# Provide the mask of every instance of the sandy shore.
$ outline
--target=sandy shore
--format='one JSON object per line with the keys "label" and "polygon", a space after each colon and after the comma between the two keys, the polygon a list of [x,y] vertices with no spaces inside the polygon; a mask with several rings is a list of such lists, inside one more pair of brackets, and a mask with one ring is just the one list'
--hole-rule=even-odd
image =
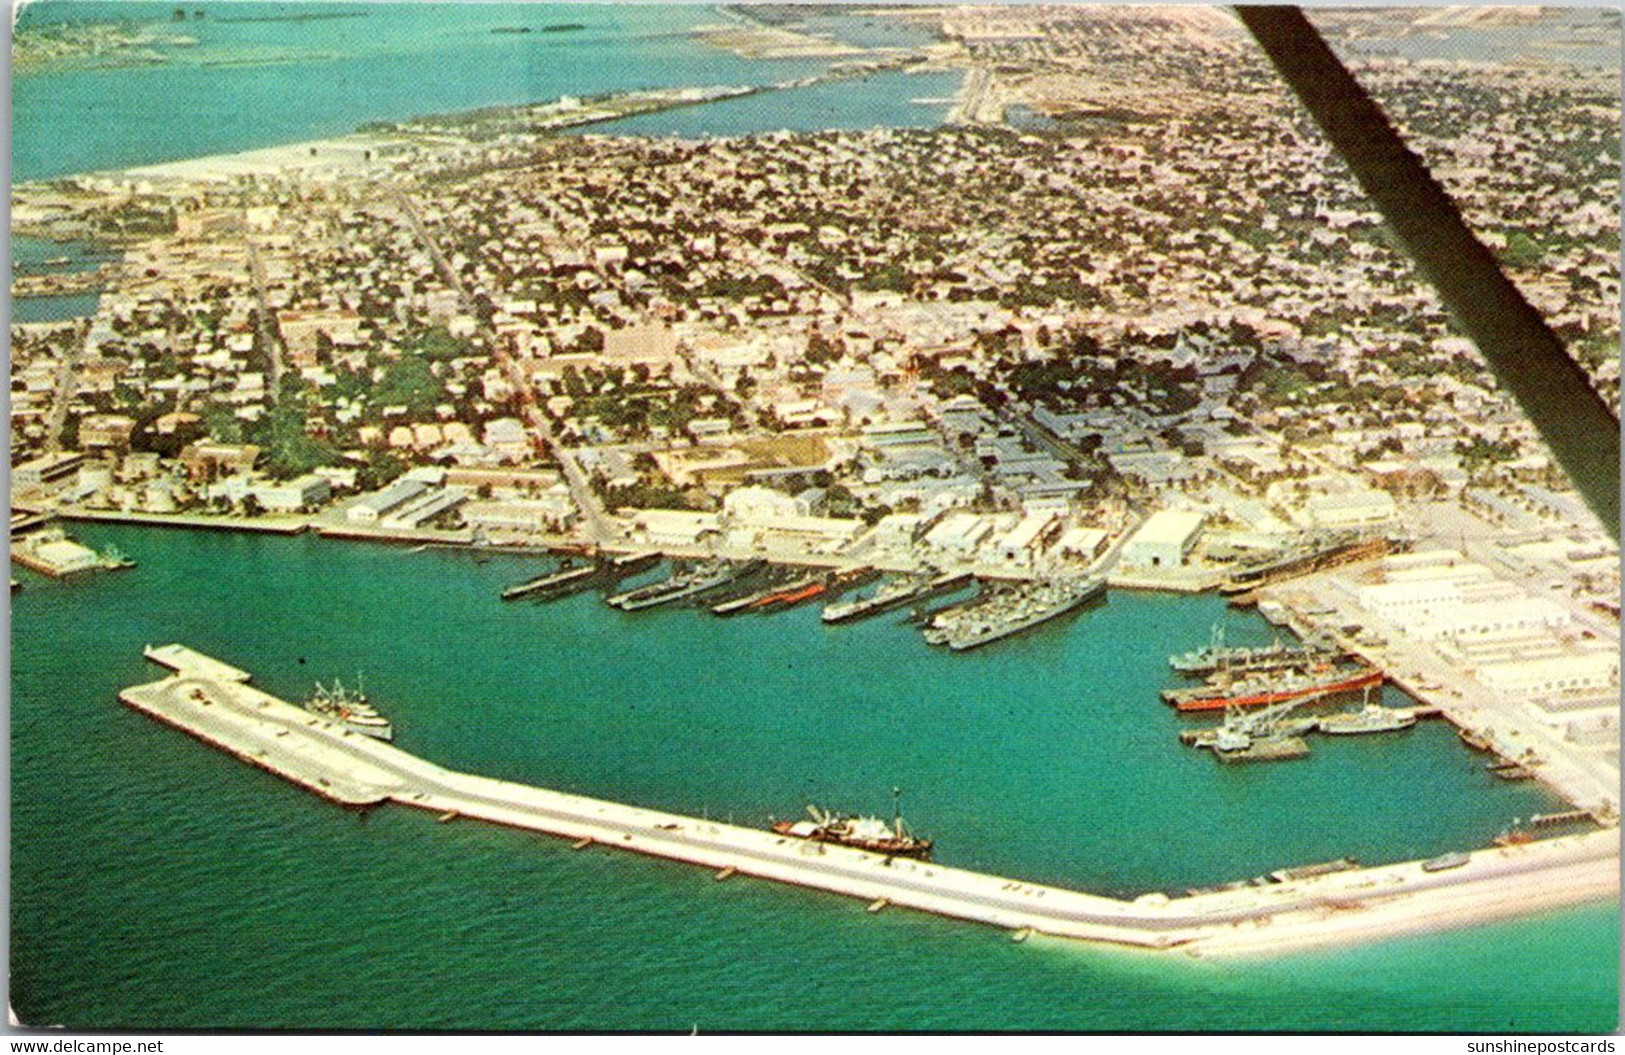
{"label": "sandy shore", "polygon": [[224,182],[245,176],[275,176],[296,174],[310,178],[332,178],[351,177],[384,168],[389,162],[378,157],[376,148],[386,142],[399,142],[398,137],[384,139],[363,133],[234,153],[207,156],[132,168],[123,173],[133,179]]}
{"label": "sandy shore", "polygon": [[843,58],[869,54],[862,48],[786,29],[744,24],[699,26],[690,32],[695,39],[747,59],[818,58]]}

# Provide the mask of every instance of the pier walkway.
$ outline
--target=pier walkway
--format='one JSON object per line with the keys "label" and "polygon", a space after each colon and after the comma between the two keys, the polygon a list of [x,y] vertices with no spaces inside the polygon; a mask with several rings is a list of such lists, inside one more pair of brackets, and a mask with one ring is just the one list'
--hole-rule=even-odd
{"label": "pier walkway", "polygon": [[467,817],[700,865],[725,875],[754,876],[864,899],[874,906],[897,905],[1004,928],[1021,935],[1039,934],[1155,949],[1180,948],[1192,953],[1259,951],[1426,929],[1618,896],[1618,832],[1609,830],[1473,852],[1458,866],[1431,872],[1412,862],[1173,898],[1157,893],[1126,901],[788,837],[776,833],[640,808],[447,770],[395,747],[356,734],[237,680],[204,677],[195,661],[177,675],[121,692],[122,702],[340,804],[363,806],[391,801],[436,812],[445,820]]}

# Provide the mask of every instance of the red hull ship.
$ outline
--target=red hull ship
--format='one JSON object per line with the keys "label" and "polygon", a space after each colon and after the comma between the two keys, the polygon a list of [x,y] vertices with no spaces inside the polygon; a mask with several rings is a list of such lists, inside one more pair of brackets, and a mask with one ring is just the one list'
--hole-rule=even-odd
{"label": "red hull ship", "polygon": [[789,607],[825,593],[829,584],[823,580],[818,581],[799,583],[780,591],[764,596],[750,605],[752,609],[759,610],[777,607]]}
{"label": "red hull ship", "polygon": [[1164,697],[1181,712],[1223,710],[1229,707],[1261,707],[1314,696],[1356,691],[1381,685],[1384,679],[1382,672],[1374,668],[1364,668],[1354,671],[1340,671],[1317,677],[1305,676],[1299,679],[1278,679],[1274,685],[1248,681],[1222,687],[1172,691]]}

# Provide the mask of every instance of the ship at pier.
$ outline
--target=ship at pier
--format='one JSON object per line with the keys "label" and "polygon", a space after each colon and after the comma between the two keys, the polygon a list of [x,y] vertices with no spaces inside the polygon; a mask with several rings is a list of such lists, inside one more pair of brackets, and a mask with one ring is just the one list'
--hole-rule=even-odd
{"label": "ship at pier", "polygon": [[1285,644],[1278,639],[1266,646],[1224,646],[1222,627],[1215,627],[1212,642],[1207,646],[1169,657],[1169,665],[1175,672],[1193,676],[1206,676],[1225,671],[1236,673],[1261,672],[1336,663],[1347,655],[1340,649],[1317,644],[1294,646]]}
{"label": "ship at pier", "polygon": [[960,590],[975,580],[973,574],[962,572],[950,572],[937,575],[905,576],[889,580],[878,587],[872,595],[826,606],[821,614],[822,621],[832,625],[880,615],[912,603],[918,603]]}
{"label": "ship at pier", "polygon": [[365,693],[360,691],[350,692],[335,680],[331,688],[316,684],[314,693],[304,702],[304,707],[312,713],[339,722],[349,730],[365,736],[388,742],[394,740],[392,723],[371,706]]}
{"label": "ship at pier", "polygon": [[999,593],[956,613],[940,615],[933,619],[925,631],[926,640],[935,644],[944,644],[953,651],[967,651],[1009,637],[1066,615],[1103,596],[1107,590],[1104,579],[1088,579],[1080,581],[1043,582]]}
{"label": "ship at pier", "polygon": [[1409,540],[1398,536],[1345,533],[1312,537],[1284,553],[1238,569],[1219,587],[1221,593],[1231,596],[1248,595],[1261,587],[1343,565],[1378,558],[1410,548]]}
{"label": "ship at pier", "polygon": [[1304,699],[1313,696],[1327,696],[1377,687],[1383,683],[1384,675],[1378,668],[1364,665],[1346,667],[1330,667],[1221,677],[1201,686],[1166,690],[1161,694],[1164,701],[1183,711],[1210,711],[1236,707],[1257,707]]}
{"label": "ship at pier", "polygon": [[781,835],[813,841],[833,843],[883,855],[929,860],[933,845],[932,840],[916,837],[907,830],[900,815],[896,815],[890,824],[878,818],[855,815],[843,816],[828,812],[815,805],[808,805],[809,820],[795,821],[777,821],[771,829]]}
{"label": "ship at pier", "polygon": [[765,563],[759,559],[737,564],[723,560],[704,562],[686,570],[678,571],[664,581],[639,588],[608,598],[607,604],[625,611],[636,611],[689,599],[730,584],[744,576],[758,571]]}

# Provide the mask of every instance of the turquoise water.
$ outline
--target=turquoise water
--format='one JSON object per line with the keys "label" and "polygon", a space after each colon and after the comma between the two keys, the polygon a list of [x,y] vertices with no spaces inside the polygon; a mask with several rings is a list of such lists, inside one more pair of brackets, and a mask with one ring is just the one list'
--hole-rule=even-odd
{"label": "turquoise water", "polygon": [[[1444,728],[1427,724],[1401,736],[1316,743],[1312,759],[1278,766],[1222,768],[1173,741],[1181,720],[1155,700],[1167,652],[1205,641],[1213,621],[1226,620],[1231,641],[1266,641],[1267,628],[1208,599],[1119,594],[1068,623],[964,657],[940,654],[891,619],[825,629],[812,609],[725,622],[682,611],[621,615],[584,596],[549,606],[499,604],[496,590],[533,572],[536,562],[291,539],[82,526],[75,534],[136,556],[138,570],[66,585],[29,576],[12,602],[12,1000],[23,1021],[77,1026],[580,1029],[1609,1030],[1617,1018],[1618,906],[1586,908],[1477,929],[1234,965],[1152,957],[1036,939],[1017,947],[996,931],[752,880],[715,884],[702,869],[593,850],[575,854],[557,840],[387,808],[363,814],[338,809],[117,705],[116,690],[158,674],[139,657],[142,644],[179,639],[251,670],[266,689],[297,698],[316,680],[361,675],[412,751],[451,767],[755,825],[807,803],[883,812],[899,784],[911,819],[948,862],[1112,893],[1171,890],[1349,854],[1378,862],[1482,843],[1512,820],[1555,805],[1535,788],[1495,783]],[[14,178],[33,179],[345,133],[362,122],[598,91],[680,84],[764,84],[819,71],[820,61],[743,61],[687,39],[689,28],[721,19],[712,8],[204,4],[210,19],[167,28],[171,4],[44,2],[27,7],[23,20],[130,17],[199,39],[164,67],[26,75],[14,80]],[[891,74],[631,119],[614,131],[690,135],[933,122],[958,78]],[[917,43],[919,30],[846,14],[810,20],[856,43]],[[366,18],[296,22],[230,22],[230,18],[364,9]],[[584,22],[580,34],[493,35],[492,26]],[[14,239],[19,261],[81,253]]]}
{"label": "turquoise water", "polygon": [[140,658],[140,645],[178,639],[252,670],[267,690],[297,697],[316,679],[357,676],[397,724],[400,746],[450,767],[758,825],[807,802],[883,811],[897,783],[914,826],[939,840],[941,861],[1122,894],[1188,886],[1346,854],[1377,862],[1482,842],[1512,819],[1554,805],[1535,788],[1493,782],[1445,728],[1427,723],[1402,736],[1317,743],[1312,759],[1278,766],[1222,767],[1173,741],[1181,720],[1155,699],[1169,650],[1202,641],[1220,619],[1234,641],[1267,639],[1262,622],[1226,612],[1216,600],[1119,593],[1071,622],[964,657],[937,652],[891,618],[826,629],[813,609],[723,621],[693,611],[613,612],[588,595],[545,606],[501,604],[495,592],[538,567],[532,560],[291,539],[81,525],[75,533],[136,557],[138,570],[66,585],[30,577],[13,602],[13,1001],[24,1020],[84,1026],[772,1029],[1609,1029],[1615,1016],[1618,911],[1599,907],[1438,936],[1224,967],[1036,940],[1017,947],[996,931],[901,911],[870,916],[848,899],[747,880],[718,885],[701,869],[597,851],[573,853],[563,841],[388,808],[360,814],[336,808],[116,704],[116,690],[159,673]]}
{"label": "turquoise water", "polygon": [[[10,241],[13,273],[18,275],[80,272],[92,270],[108,258],[107,253],[90,243],[74,241],[58,242],[46,239],[14,235]],[[10,318],[16,322],[56,322],[93,315],[99,301],[99,295],[93,293],[18,298],[10,303]]]}
{"label": "turquoise water", "polygon": [[10,240],[13,268],[20,274],[66,273],[90,271],[103,263],[118,257],[117,250],[109,250],[88,242],[72,240],[60,241],[36,237],[13,235]]}
{"label": "turquoise water", "polygon": [[42,322],[59,322],[93,315],[99,302],[99,294],[77,294],[19,297],[10,304],[12,321],[21,323]]}
{"label": "turquoise water", "polygon": [[[366,122],[620,90],[687,85],[761,85],[823,71],[826,60],[745,60],[689,38],[691,28],[726,21],[709,5],[317,4],[186,4],[207,11],[209,18],[170,26],[171,3],[82,3],[75,0],[42,0],[24,9],[22,25],[68,20],[129,19],[149,24],[160,33],[196,38],[196,46],[163,48],[170,60],[162,65],[28,74],[13,80],[13,176],[20,181],[247,149],[349,132]],[[666,122],[649,115],[631,127],[638,131],[692,135],[936,122],[947,107],[912,104],[912,98],[950,96],[941,78],[880,77],[833,92],[819,87],[774,93],[755,102],[669,111]],[[816,20],[819,31],[846,33],[860,44],[905,44],[928,40],[925,32],[872,19],[827,17]],[[234,21],[245,17],[339,11],[364,12],[364,17],[297,21]],[[580,22],[585,29],[566,33],[493,34],[492,28]]]}

